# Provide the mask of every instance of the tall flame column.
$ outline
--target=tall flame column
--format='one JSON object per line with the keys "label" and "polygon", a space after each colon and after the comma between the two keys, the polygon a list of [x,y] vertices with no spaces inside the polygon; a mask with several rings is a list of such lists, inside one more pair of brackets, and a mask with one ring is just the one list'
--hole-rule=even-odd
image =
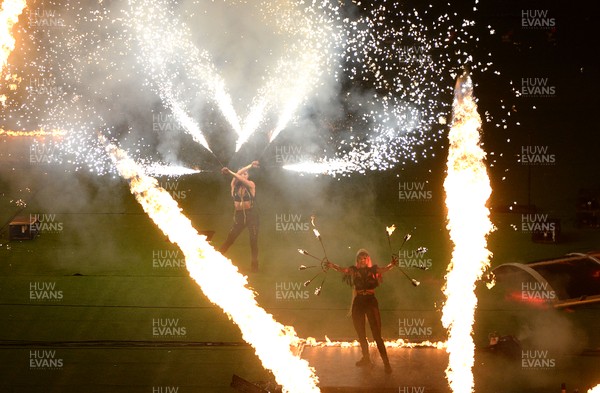
{"label": "tall flame column", "polygon": [[472,392],[474,385],[472,369],[474,364],[474,344],[472,336],[475,309],[477,304],[475,292],[475,284],[489,265],[491,254],[487,249],[487,236],[493,229],[486,204],[491,194],[491,187],[484,161],[486,155],[481,147],[479,130],[481,126],[481,119],[477,112],[477,106],[473,98],[473,88],[471,78],[466,74],[459,78],[456,85],[453,106],[453,119],[449,135],[449,151],[447,165],[447,176],[444,183],[447,212],[447,226],[454,248],[446,276],[446,282],[443,291],[447,299],[443,307],[442,324],[448,331],[447,351],[449,355],[449,363],[445,373],[452,392]]}
{"label": "tall flame column", "polygon": [[115,164],[120,175],[129,182],[131,191],[144,210],[154,222],[185,255],[186,266],[192,279],[197,283],[210,301],[220,307],[240,329],[244,340],[253,346],[264,367],[272,371],[277,382],[282,385],[285,392],[315,393],[320,391],[317,385],[318,379],[306,360],[301,359],[292,353],[291,347],[299,344],[300,340],[292,327],[282,325],[256,303],[255,294],[248,286],[247,280],[230,261],[212,247],[203,236],[196,231],[177,203],[166,190],[158,186],[156,179],[146,175],[143,169],[127,156],[126,152],[111,144],[107,144],[106,149]]}

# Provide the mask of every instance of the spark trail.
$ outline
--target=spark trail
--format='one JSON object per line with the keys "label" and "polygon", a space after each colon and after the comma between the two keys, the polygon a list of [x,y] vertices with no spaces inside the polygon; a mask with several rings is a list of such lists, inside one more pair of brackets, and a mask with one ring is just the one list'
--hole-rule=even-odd
{"label": "spark trail", "polygon": [[472,336],[472,330],[477,299],[474,292],[476,283],[489,265],[491,254],[486,248],[487,236],[493,229],[486,204],[491,194],[491,186],[484,161],[485,153],[481,147],[479,131],[481,122],[472,93],[473,86],[469,75],[465,74],[456,82],[452,124],[448,136],[450,144],[447,163],[447,176],[444,183],[447,211],[447,227],[454,246],[443,292],[447,298],[442,310],[442,325],[448,330],[447,351],[449,355],[449,363],[445,373],[453,393],[467,393],[473,391],[474,382],[472,370],[474,363],[474,344]]}
{"label": "spark trail", "polygon": [[117,168],[120,175],[129,182],[131,191],[144,210],[155,223],[184,254],[188,271],[210,301],[219,306],[240,329],[244,340],[253,346],[264,367],[272,371],[277,381],[286,391],[302,393],[319,392],[316,375],[306,361],[294,356],[290,348],[299,344],[299,339],[292,327],[282,325],[257,304],[254,292],[248,288],[247,277],[243,276],[233,264],[209,244],[205,236],[198,234],[188,218],[182,214],[181,209],[167,191],[158,186],[156,179],[146,175],[143,168],[130,159],[124,151],[112,144],[107,144],[106,149]]}

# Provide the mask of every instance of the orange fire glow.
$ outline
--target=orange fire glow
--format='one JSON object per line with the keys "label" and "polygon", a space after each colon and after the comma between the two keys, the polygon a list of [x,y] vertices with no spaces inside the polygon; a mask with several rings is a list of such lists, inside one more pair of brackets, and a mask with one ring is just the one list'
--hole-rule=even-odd
{"label": "orange fire glow", "polygon": [[129,158],[125,152],[111,144],[107,144],[107,150],[114,162],[121,176],[129,182],[131,191],[144,210],[154,222],[184,254],[188,271],[210,301],[219,306],[240,329],[244,340],[253,346],[264,367],[272,371],[277,382],[282,385],[285,391],[302,393],[319,392],[317,385],[318,380],[312,367],[304,360],[292,353],[292,348],[300,346],[301,342],[292,327],[282,325],[257,304],[254,291],[248,287],[247,277],[239,273],[237,267],[210,245],[205,236],[199,234],[168,192],[159,186],[157,180],[145,174],[142,168]]}
{"label": "orange fire glow", "polygon": [[[0,75],[3,74],[8,63],[8,58],[15,46],[15,39],[12,34],[12,28],[18,21],[18,19],[26,5],[26,0],[6,0],[2,2],[2,6],[0,10]],[[4,106],[7,98],[5,95],[0,95],[0,104]]]}
{"label": "orange fire glow", "polygon": [[8,61],[9,54],[14,50],[15,44],[15,39],[12,35],[12,28],[18,21],[18,19],[26,6],[26,0],[3,0],[2,7],[0,10],[0,74],[3,73]]}
{"label": "orange fire glow", "polygon": [[480,146],[480,135],[481,119],[477,112],[477,106],[472,95],[472,83],[470,77],[465,74],[457,82],[453,107],[453,120],[449,135],[450,145],[447,166],[447,176],[444,183],[448,220],[447,227],[454,245],[443,291],[447,299],[443,307],[442,324],[448,331],[447,351],[449,355],[449,363],[445,374],[453,392],[473,392],[474,382],[472,370],[474,363],[474,344],[472,336],[472,329],[477,299],[474,292],[476,281],[480,279],[488,266],[491,254],[487,249],[487,236],[493,229],[486,204],[491,194],[491,186],[484,162],[485,153]]}
{"label": "orange fire glow", "polygon": [[[416,342],[409,342],[402,339],[400,339],[393,341],[384,341],[387,348],[406,348],[429,347],[439,349],[446,349],[446,342],[434,342],[430,341]],[[317,341],[314,337],[309,337],[302,343],[306,346],[315,347],[339,347],[346,348],[359,347],[360,345],[357,340],[351,341],[332,341],[326,336],[324,341]],[[369,342],[369,346],[376,347],[376,342]]]}

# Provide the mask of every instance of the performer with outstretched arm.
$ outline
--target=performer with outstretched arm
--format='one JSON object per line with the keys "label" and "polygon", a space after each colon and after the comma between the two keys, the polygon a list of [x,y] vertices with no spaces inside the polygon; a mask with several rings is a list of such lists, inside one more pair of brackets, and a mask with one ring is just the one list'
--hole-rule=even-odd
{"label": "performer with outstretched arm", "polygon": [[382,359],[386,373],[392,372],[387,353],[381,334],[381,318],[377,300],[375,296],[375,289],[380,283],[382,279],[382,274],[390,270],[398,264],[398,260],[395,256],[391,263],[384,267],[380,267],[373,265],[368,252],[364,249],[359,249],[356,255],[356,261],[354,266],[345,267],[341,267],[331,262],[327,261],[326,266],[344,274],[343,279],[348,284],[353,286],[353,300],[351,309],[353,324],[356,331],[362,352],[362,358],[356,362],[356,366],[364,366],[371,365],[368,344],[366,336],[365,316],[367,317],[373,336]]}
{"label": "performer with outstretched arm", "polygon": [[253,161],[252,163],[234,172],[225,167],[221,169],[223,174],[229,174],[233,176],[231,183],[231,193],[234,203],[234,213],[233,224],[225,241],[219,250],[223,254],[227,251],[241,233],[246,226],[249,233],[251,252],[251,268],[253,272],[258,271],[258,237],[259,219],[257,209],[255,205],[256,189],[255,183],[249,179],[249,169],[259,167],[259,161]]}

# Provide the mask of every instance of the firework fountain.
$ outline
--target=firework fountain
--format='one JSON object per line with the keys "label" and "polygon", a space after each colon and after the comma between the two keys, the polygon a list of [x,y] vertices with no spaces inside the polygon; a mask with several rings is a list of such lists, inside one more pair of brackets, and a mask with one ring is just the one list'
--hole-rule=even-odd
{"label": "firework fountain", "polygon": [[486,238],[493,228],[486,205],[491,193],[491,186],[484,161],[485,153],[481,147],[479,131],[481,124],[473,94],[473,86],[469,74],[463,74],[456,83],[453,107],[453,119],[449,135],[450,144],[447,165],[447,175],[444,185],[448,218],[447,227],[454,246],[443,292],[447,298],[443,308],[442,324],[448,331],[447,351],[449,355],[449,362],[446,373],[452,391],[456,393],[472,392],[474,384],[472,369],[474,362],[474,345],[472,335],[472,330],[477,299],[474,292],[476,283],[489,265],[491,254],[486,247]]}

